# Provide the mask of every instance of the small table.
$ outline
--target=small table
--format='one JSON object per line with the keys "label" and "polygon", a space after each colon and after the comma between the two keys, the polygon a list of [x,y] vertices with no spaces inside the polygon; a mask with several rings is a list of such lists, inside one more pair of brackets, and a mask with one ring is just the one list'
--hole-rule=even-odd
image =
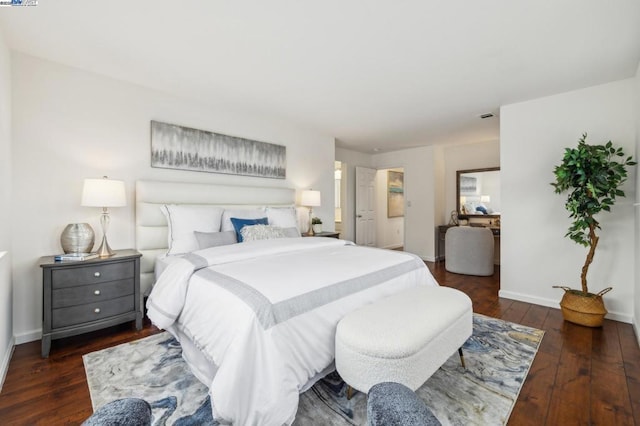
{"label": "small table", "polygon": [[42,339],[42,358],[48,357],[52,340],[96,330],[134,320],[137,330],[142,329],[142,314],[140,300],[140,253],[135,250],[117,250],[116,255],[106,258],[97,258],[84,261],[55,261],[53,256],[46,256],[39,259],[43,272],[43,316]]}
{"label": "small table", "polygon": [[326,231],[325,231],[323,232],[316,233],[312,235],[304,234],[301,236],[306,237],[326,237],[339,239],[340,232]]}

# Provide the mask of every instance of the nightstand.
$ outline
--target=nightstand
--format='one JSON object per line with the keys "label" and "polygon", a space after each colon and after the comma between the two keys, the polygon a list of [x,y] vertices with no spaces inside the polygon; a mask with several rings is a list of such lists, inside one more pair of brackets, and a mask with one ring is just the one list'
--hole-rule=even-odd
{"label": "nightstand", "polygon": [[305,237],[326,237],[339,239],[339,237],[340,233],[338,232],[324,231],[326,232],[322,232],[316,233],[312,235],[303,234],[302,236]]}
{"label": "nightstand", "polygon": [[140,253],[135,250],[118,250],[114,256],[83,261],[54,261],[53,255],[40,258],[40,265],[43,269],[43,311],[42,358],[48,357],[52,340],[96,330],[134,320],[137,330],[142,329],[142,313],[140,303]]}

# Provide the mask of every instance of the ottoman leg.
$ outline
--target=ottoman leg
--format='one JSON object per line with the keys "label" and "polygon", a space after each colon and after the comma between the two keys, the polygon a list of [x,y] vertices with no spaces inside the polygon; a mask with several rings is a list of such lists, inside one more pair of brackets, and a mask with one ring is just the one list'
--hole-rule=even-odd
{"label": "ottoman leg", "polygon": [[347,385],[346,393],[347,399],[348,400],[350,400],[353,396],[353,388],[349,385]]}
{"label": "ottoman leg", "polygon": [[459,347],[458,350],[459,355],[462,367],[465,369],[466,369],[465,360],[464,362],[464,357],[462,349],[462,347]]}

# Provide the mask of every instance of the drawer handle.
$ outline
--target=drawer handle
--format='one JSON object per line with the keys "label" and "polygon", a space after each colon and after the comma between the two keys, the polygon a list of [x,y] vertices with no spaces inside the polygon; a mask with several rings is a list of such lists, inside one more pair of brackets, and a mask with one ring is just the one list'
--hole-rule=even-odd
{"label": "drawer handle", "polygon": [[100,272],[95,272],[94,275],[94,277],[100,277],[101,273],[100,275]]}
{"label": "drawer handle", "polygon": [[97,314],[101,312],[100,308],[95,308],[94,310],[94,314],[95,313]]}
{"label": "drawer handle", "polygon": [[94,293],[94,295],[100,295],[101,293],[101,291],[99,290],[95,290]]}

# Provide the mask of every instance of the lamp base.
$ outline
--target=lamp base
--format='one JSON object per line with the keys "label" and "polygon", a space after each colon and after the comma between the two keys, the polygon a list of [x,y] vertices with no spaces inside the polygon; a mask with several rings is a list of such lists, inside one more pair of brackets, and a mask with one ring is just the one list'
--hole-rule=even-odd
{"label": "lamp base", "polygon": [[114,255],[115,255],[115,253],[110,247],[107,241],[106,236],[107,235],[103,235],[103,238],[100,245],[97,250],[97,253],[100,258],[110,257]]}
{"label": "lamp base", "polygon": [[308,229],[307,236],[314,236],[314,233],[312,223],[312,209],[313,208],[309,207],[309,216]]}

